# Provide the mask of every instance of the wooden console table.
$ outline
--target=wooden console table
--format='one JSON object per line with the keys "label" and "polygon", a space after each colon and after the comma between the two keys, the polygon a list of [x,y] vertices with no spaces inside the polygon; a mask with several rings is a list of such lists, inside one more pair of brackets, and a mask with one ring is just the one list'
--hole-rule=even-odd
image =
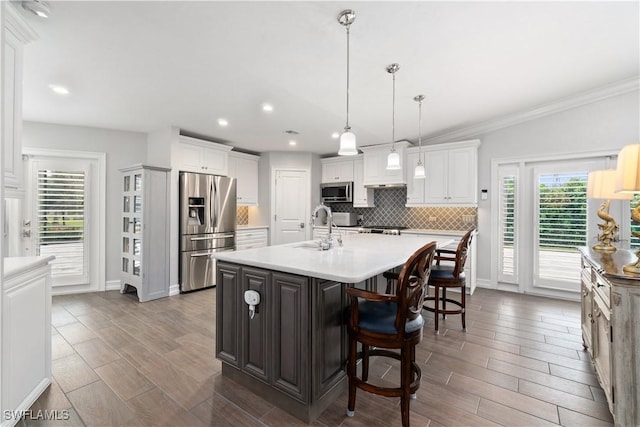
{"label": "wooden console table", "polygon": [[582,257],[581,289],[582,293],[582,329],[583,345],[589,352],[599,381],[605,393],[616,426],[640,426],[640,335],[640,275],[631,275],[622,271],[622,266],[636,262],[636,255],[626,250],[620,249],[613,253],[604,253],[595,251],[588,247],[581,247]]}

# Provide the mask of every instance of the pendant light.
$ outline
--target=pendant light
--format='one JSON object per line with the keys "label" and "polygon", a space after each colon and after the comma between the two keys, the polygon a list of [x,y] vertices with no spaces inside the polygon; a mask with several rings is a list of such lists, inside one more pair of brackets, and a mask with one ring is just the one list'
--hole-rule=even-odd
{"label": "pendant light", "polygon": [[413,98],[418,103],[419,107],[419,155],[417,164],[414,171],[414,179],[426,179],[425,170],[422,160],[421,147],[421,116],[422,116],[421,112],[422,102],[426,96],[422,95],[418,95]]}
{"label": "pendant light", "polygon": [[387,163],[386,170],[396,170],[400,169],[400,158],[399,154],[395,151],[395,74],[400,68],[399,64],[393,63],[386,68],[388,73],[392,74],[393,78],[393,89],[392,112],[392,145],[391,150],[387,158]]}
{"label": "pendant light", "polygon": [[347,10],[343,10],[339,15],[337,19],[340,24],[346,27],[347,41],[347,68],[346,79],[347,83],[346,98],[346,124],[343,132],[340,137],[340,146],[338,155],[357,155],[356,141],[356,137],[354,133],[352,133],[349,124],[349,45],[350,25],[355,21],[355,11],[349,9]]}

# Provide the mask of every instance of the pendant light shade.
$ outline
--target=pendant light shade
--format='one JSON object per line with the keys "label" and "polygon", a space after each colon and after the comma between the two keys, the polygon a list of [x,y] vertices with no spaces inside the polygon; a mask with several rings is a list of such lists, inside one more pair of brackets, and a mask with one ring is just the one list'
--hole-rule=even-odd
{"label": "pendant light shade", "polygon": [[357,153],[356,142],[356,138],[355,134],[345,129],[345,132],[342,133],[340,137],[340,147],[338,155],[356,155]]}
{"label": "pendant light shade", "polygon": [[418,161],[414,171],[414,179],[424,179],[426,178],[424,166],[422,162],[421,145],[421,119],[422,115],[421,112],[422,102],[425,98],[424,95],[418,95],[414,97],[414,101],[418,102],[419,108],[419,144]]}
{"label": "pendant light shade", "polygon": [[400,68],[399,64],[393,63],[386,68],[388,73],[392,74],[393,79],[393,84],[392,111],[392,145],[391,150],[387,158],[387,163],[386,170],[397,170],[401,168],[400,163],[400,158],[399,154],[395,151],[395,74]]}
{"label": "pendant light shade", "polygon": [[357,155],[356,138],[355,133],[352,133],[349,124],[349,73],[350,69],[349,62],[349,47],[350,25],[355,21],[355,11],[349,9],[341,12],[338,17],[338,22],[346,28],[347,40],[347,57],[346,80],[347,84],[346,91],[346,124],[344,130],[340,137],[340,146],[338,155]]}
{"label": "pendant light shade", "polygon": [[387,165],[386,169],[389,170],[397,170],[401,168],[400,165],[400,157],[398,153],[394,150],[388,154],[387,161]]}

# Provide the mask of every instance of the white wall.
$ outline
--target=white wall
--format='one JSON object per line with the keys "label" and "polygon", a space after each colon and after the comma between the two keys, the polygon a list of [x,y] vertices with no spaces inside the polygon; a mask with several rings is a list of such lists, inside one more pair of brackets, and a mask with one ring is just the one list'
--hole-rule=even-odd
{"label": "white wall", "polygon": [[[617,151],[627,144],[640,142],[640,123],[639,92],[635,91],[571,109],[517,125],[480,135],[482,143],[479,149],[479,189],[488,189],[490,193],[494,190],[491,185],[491,161],[496,159],[527,158],[565,154],[575,154],[588,152]],[[491,193],[488,201],[480,200],[478,207],[478,226],[479,234],[477,238],[478,260],[477,280],[495,285],[496,278],[490,275],[497,260],[491,260],[491,242],[498,237],[491,235],[491,219],[498,214],[497,207],[491,206]]]}
{"label": "white wall", "polygon": [[106,153],[106,279],[108,287],[111,280],[119,280],[120,261],[121,193],[121,181],[119,169],[137,163],[145,163],[147,146],[147,135],[143,133],[120,131],[86,127],[58,125],[25,121],[23,125],[23,136],[22,143],[23,147],[100,152]]}

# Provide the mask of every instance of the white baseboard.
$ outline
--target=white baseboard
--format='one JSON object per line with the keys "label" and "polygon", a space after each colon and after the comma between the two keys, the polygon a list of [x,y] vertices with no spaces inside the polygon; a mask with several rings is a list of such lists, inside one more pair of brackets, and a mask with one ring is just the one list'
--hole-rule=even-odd
{"label": "white baseboard", "polygon": [[[34,388],[18,406],[17,408],[3,408],[4,411],[2,424],[0,424],[3,427],[14,427],[22,418],[16,415],[28,413],[29,409],[52,382],[50,378],[43,378],[39,384]],[[12,416],[8,417],[10,419],[6,419],[8,414],[6,410],[9,410]]]}
{"label": "white baseboard", "polygon": [[105,282],[105,291],[120,290],[121,288],[121,281],[119,280],[109,280]]}
{"label": "white baseboard", "polygon": [[172,296],[177,295],[180,293],[180,289],[179,284],[173,284],[175,285],[170,285],[169,292],[169,296]]}

